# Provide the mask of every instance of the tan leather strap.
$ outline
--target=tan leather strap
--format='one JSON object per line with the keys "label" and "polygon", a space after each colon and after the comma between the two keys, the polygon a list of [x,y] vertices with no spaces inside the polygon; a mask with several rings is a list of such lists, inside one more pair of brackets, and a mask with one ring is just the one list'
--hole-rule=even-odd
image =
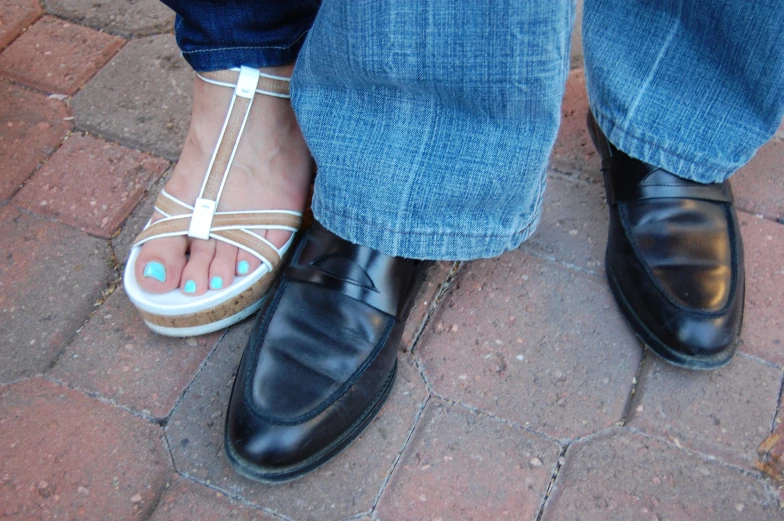
{"label": "tan leather strap", "polygon": [[[255,228],[284,227],[293,232],[298,230],[301,225],[302,218],[293,214],[260,211],[245,213],[218,213],[213,220],[213,229],[220,228],[232,228],[238,230],[242,228]],[[174,235],[186,235],[189,227],[190,214],[165,219],[152,223],[140,233],[134,241],[134,245],[138,245],[151,239]]]}
{"label": "tan leather strap", "polygon": [[186,205],[175,198],[169,196],[163,189],[156,199],[155,205],[155,209],[167,216],[172,216],[189,215],[193,213],[193,208]]}
{"label": "tan leather strap", "polygon": [[[290,79],[261,73],[256,90],[260,94],[276,94],[286,97],[290,96]],[[203,72],[199,73],[199,77],[214,84],[224,84],[223,86],[233,87],[237,82],[239,75],[239,71],[233,70],[221,70],[223,71]]]}
{"label": "tan leather strap", "polygon": [[216,231],[212,233],[217,239],[223,238],[242,246],[250,252],[253,253],[263,261],[265,260],[271,264],[270,269],[274,269],[280,262],[280,256],[274,247],[268,241],[249,232],[240,229],[228,230]]}

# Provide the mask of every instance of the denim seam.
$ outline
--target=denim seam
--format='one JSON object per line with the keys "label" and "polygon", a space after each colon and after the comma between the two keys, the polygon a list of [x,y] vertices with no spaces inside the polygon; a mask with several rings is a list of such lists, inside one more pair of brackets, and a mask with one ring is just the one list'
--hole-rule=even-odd
{"label": "denim seam", "polygon": [[620,125],[613,119],[607,116],[601,111],[592,109],[595,115],[598,114],[603,120],[608,122],[616,129],[624,134],[646,146],[654,148],[668,155],[672,156],[697,168],[701,161],[714,164],[716,167],[728,170],[735,170],[739,167],[734,164],[730,166],[717,163],[712,159],[704,158],[690,158],[680,153],[671,151],[669,148],[665,147],[660,144],[651,142],[648,138],[641,135]]}
{"label": "denim seam", "polygon": [[306,30],[292,41],[291,44],[284,46],[261,45],[257,46],[244,46],[224,47],[201,49],[186,51],[181,51],[183,55],[186,54],[223,51],[245,49],[288,49],[292,47],[304,37],[305,37],[310,30]]}
{"label": "denim seam", "polygon": [[[325,211],[346,221],[359,222],[373,226],[394,234],[407,235],[432,236],[480,237],[506,238],[523,233],[531,227],[540,211],[536,211],[526,225],[518,231],[508,234],[476,234],[456,232],[430,232],[402,231],[390,228],[385,226],[377,225],[368,220],[355,219],[338,210],[333,209],[329,209]],[[541,206],[536,209],[540,210]]]}

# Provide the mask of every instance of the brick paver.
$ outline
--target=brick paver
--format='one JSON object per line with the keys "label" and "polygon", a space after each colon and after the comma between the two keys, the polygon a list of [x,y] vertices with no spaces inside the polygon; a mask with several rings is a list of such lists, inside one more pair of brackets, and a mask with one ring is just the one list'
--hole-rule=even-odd
{"label": "brick paver", "polygon": [[122,289],[118,289],[89,321],[82,332],[61,357],[50,375],[75,387],[110,399],[133,410],[158,418],[166,417],[220,337],[219,333],[184,339],[156,335],[144,323],[139,314]]}
{"label": "brick paver", "polygon": [[551,174],[548,179],[544,198],[542,218],[539,227],[531,238],[522,245],[523,249],[604,277],[604,258],[608,229],[608,210],[604,200],[604,185],[576,181],[557,174]]}
{"label": "brick paver", "polygon": [[231,471],[223,450],[224,420],[232,383],[232,376],[246,343],[250,324],[246,324],[234,329],[221,342],[173,413],[166,429],[177,469],[186,475],[237,496],[250,503],[266,508],[297,521],[317,520],[321,521],[342,520],[370,510],[395,460],[403,446],[426,398],[424,385],[414,366],[405,357],[401,357],[396,385],[391,397],[378,416],[358,439],[338,457],[311,474],[283,486],[268,486],[252,482]]}
{"label": "brick paver", "polygon": [[15,38],[29,25],[35,21],[42,13],[38,0],[0,0],[0,50],[7,46]]}
{"label": "brick paver", "polygon": [[171,477],[166,491],[149,521],[208,521],[212,520],[233,521],[275,521],[279,519],[266,514],[262,511],[241,504],[226,497],[223,493],[175,475]]}
{"label": "brick paver", "polygon": [[36,23],[0,55],[0,73],[24,84],[50,92],[73,94],[99,69],[103,66],[124,43],[123,39],[80,26],[47,15]]}
{"label": "brick paver", "polygon": [[0,208],[0,313],[0,383],[46,371],[57,358],[68,342],[87,319],[112,273],[109,261],[110,253],[106,242],[91,238],[63,225],[44,220],[22,213],[10,206]]}
{"label": "brick paver", "polygon": [[170,31],[174,21],[174,13],[159,0],[43,0],[49,12],[87,26],[128,37],[135,37]]}
{"label": "brick paver", "polygon": [[166,184],[170,178],[173,168],[169,168],[167,172],[153,184],[144,197],[133,212],[123,224],[121,232],[116,237],[112,238],[112,246],[119,264],[124,266],[130,254],[130,251],[137,236],[142,231],[152,215],[154,211],[155,202],[160,191]]}
{"label": "brick paver", "polygon": [[737,470],[688,454],[669,444],[623,431],[617,431],[574,444],[567,450],[565,462],[558,475],[542,521],[617,521],[640,520],[694,521],[770,521],[783,519],[776,498],[762,482]]}
{"label": "brick paver", "polygon": [[446,520],[462,519],[491,520],[535,520],[537,512],[543,500],[560,452],[557,444],[544,438],[460,407],[450,406],[441,400],[433,399],[429,403],[403,456],[380,501],[377,517],[383,521]]}
{"label": "brick paver", "polygon": [[475,261],[463,267],[451,294],[441,307],[416,352],[423,360],[426,375],[438,394],[494,413],[555,437],[575,437],[605,428],[620,420],[643,352],[618,313],[605,284],[596,277],[573,272],[529,256],[518,250],[491,261]]}
{"label": "brick paver", "polygon": [[732,177],[732,186],[737,206],[752,213],[761,214],[772,219],[784,220],[784,175],[782,175],[782,165],[784,165],[784,140],[773,139],[761,147],[752,160]]}
{"label": "brick paver", "polygon": [[569,75],[566,85],[566,90],[561,110],[562,118],[557,138],[550,159],[551,167],[565,174],[594,182],[601,182],[601,157],[596,151],[592,143],[586,127],[586,118],[588,111],[588,100],[585,88],[585,79],[583,69],[575,69]]}
{"label": "brick paver", "polygon": [[2,456],[0,460],[0,518],[12,520],[50,519],[117,520],[142,520],[147,518],[158,499],[170,471],[168,455],[164,449],[160,428],[118,409],[42,379],[36,378],[24,382],[0,388],[0,439],[2,443]]}
{"label": "brick paver", "polygon": [[62,102],[28,90],[0,81],[0,164],[2,164],[2,176],[0,176],[0,202],[11,197],[19,187],[32,173],[36,166],[54,152],[71,127],[68,110]]}
{"label": "brick paver", "polygon": [[745,352],[784,367],[784,226],[768,220],[755,217],[745,213],[740,213],[739,217],[744,244],[746,272],[746,304],[741,338],[743,342],[740,349]]}
{"label": "brick paver", "polygon": [[432,267],[428,273],[427,279],[420,289],[408,319],[401,341],[401,350],[405,351],[409,351],[412,347],[417,335],[420,331],[430,309],[443,284],[446,280],[455,266],[455,262],[438,262]]}
{"label": "brick paver", "polygon": [[131,41],[95,77],[73,100],[72,107],[79,127],[123,144],[148,151],[172,160],[177,160],[187,132],[190,112],[193,72],[181,56],[172,35],[160,35]]}
{"label": "brick paver", "polygon": [[715,371],[697,372],[672,367],[651,354],[641,375],[637,401],[632,409],[629,426],[670,440],[677,445],[715,456],[725,461],[751,467],[757,459],[756,448],[769,435],[778,404],[778,393],[782,383],[781,371],[759,362],[738,356],[726,367]]}
{"label": "brick paver", "polygon": [[39,214],[48,216],[97,236],[106,238],[110,237],[141,199],[156,179],[160,177],[169,166],[169,161],[104,141],[91,136],[73,135],[63,145],[30,180],[14,199],[14,203]]}

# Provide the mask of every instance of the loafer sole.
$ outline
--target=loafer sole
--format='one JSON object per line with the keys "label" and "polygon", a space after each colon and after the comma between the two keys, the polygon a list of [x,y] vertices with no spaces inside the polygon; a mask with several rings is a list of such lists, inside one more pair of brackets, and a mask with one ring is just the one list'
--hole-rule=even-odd
{"label": "loafer sole", "polygon": [[245,459],[234,451],[229,441],[228,434],[228,429],[224,429],[224,446],[228,459],[235,471],[247,478],[260,482],[270,484],[279,484],[288,482],[299,478],[306,474],[315,470],[330,460],[348,446],[359,436],[375,417],[389,397],[394,386],[397,372],[397,361],[380,392],[362,414],[344,433],[319,452],[297,464],[284,467],[277,467],[273,468],[261,466]]}
{"label": "loafer sole", "polygon": [[616,278],[608,259],[605,258],[605,269],[609,286],[622,315],[637,337],[659,357],[670,364],[680,367],[695,370],[710,370],[719,368],[728,364],[736,352],[739,340],[735,341],[729,348],[722,352],[714,355],[687,355],[672,348],[660,340],[644,323],[637,315],[625,297]]}

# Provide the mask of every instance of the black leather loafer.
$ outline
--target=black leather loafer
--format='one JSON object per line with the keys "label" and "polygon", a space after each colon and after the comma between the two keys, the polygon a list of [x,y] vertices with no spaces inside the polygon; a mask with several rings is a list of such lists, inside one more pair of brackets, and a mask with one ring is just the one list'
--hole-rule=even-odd
{"label": "black leather loafer", "polygon": [[283,482],[297,478],[315,469],[336,455],[361,433],[384,404],[393,386],[397,365],[397,352],[407,316],[430,262],[391,257],[374,250],[347,242],[317,224],[306,232],[260,311],[238,370],[227,415],[225,446],[229,460],[240,474],[261,482]]}
{"label": "black leather loafer", "polygon": [[638,337],[658,355],[674,365],[695,369],[713,369],[727,364],[736,351],[743,317],[745,286],[742,242],[729,183],[702,184],[682,179],[671,173],[628,156],[610,144],[589,112],[588,128],[595,145],[602,157],[610,221],[605,266],[609,284],[618,306]]}

